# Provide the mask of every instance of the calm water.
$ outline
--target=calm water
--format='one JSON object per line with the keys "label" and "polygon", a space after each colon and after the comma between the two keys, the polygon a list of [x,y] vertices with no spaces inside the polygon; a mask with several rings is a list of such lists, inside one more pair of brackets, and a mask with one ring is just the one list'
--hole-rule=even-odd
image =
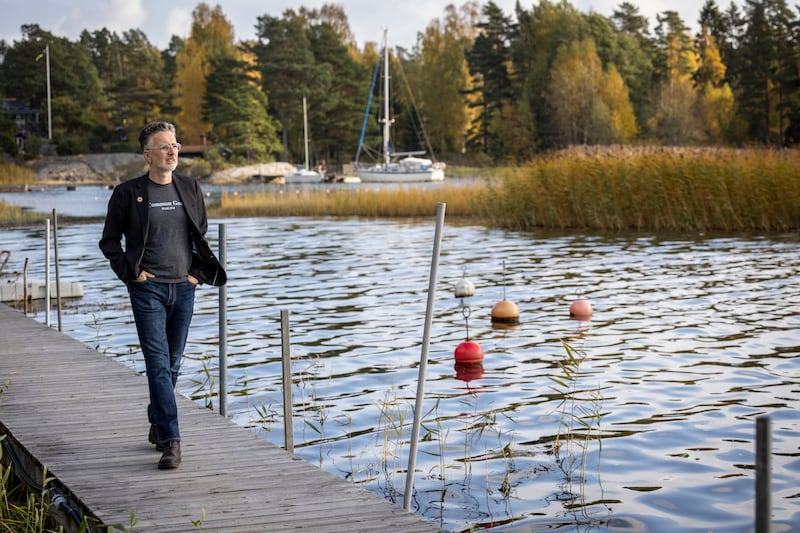
{"label": "calm water", "polygon": [[[748,532],[754,528],[755,417],[769,414],[772,420],[773,532],[800,531],[800,243],[798,236],[730,237],[518,233],[447,224],[444,232],[425,390],[424,421],[415,477],[414,511],[449,531],[493,526],[500,531]],[[294,442],[299,456],[402,506],[424,320],[435,221],[368,221],[299,218],[226,220],[230,282],[228,288],[229,415],[275,444],[283,445],[280,369],[280,310],[290,310],[294,384]],[[126,295],[97,249],[101,224],[61,227],[59,242],[61,279],[83,282],[86,297],[68,302],[63,312],[64,332],[140,371],[144,371]],[[218,291],[201,287],[180,386],[183,393],[217,409]],[[29,276],[43,278],[43,228],[0,231],[0,248],[13,250],[11,269],[30,259]],[[453,352],[468,334],[483,347],[486,356],[481,368],[455,369]],[[490,309],[505,297],[519,305],[521,323],[514,329],[493,329]],[[477,288],[467,322],[452,289],[465,271]],[[595,307],[591,321],[569,320],[569,304],[581,293]],[[214,220],[209,233],[215,242],[218,228]],[[576,353],[570,361],[563,341]]]}

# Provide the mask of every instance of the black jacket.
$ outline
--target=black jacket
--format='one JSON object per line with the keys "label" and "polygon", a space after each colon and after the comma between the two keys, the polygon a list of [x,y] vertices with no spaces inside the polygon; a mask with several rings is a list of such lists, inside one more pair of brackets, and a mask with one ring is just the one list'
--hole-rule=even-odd
{"label": "black jacket", "polygon": [[[149,203],[147,192],[148,175],[146,174],[116,186],[110,198],[103,232],[99,247],[119,279],[127,284],[136,279],[141,271],[140,264],[147,239]],[[202,283],[218,286],[225,285],[228,276],[211,249],[205,237],[207,229],[207,216],[203,196],[196,179],[189,177],[173,174],[173,182],[188,217],[193,248],[192,264],[188,272]],[[123,251],[122,242],[123,235],[125,239],[125,248]]]}

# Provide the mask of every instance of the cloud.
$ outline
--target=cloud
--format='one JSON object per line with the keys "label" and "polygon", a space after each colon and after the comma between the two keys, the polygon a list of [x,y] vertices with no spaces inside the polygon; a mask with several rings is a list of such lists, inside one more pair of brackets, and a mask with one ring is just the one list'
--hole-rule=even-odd
{"label": "cloud", "polygon": [[148,36],[152,42],[160,42],[169,39],[172,35],[176,35],[184,39],[188,37],[191,30],[192,18],[192,10],[184,8],[173,8],[167,11],[165,25],[161,29],[165,34],[157,36]]}
{"label": "cloud", "polygon": [[98,30],[104,27],[113,32],[122,33],[128,30],[141,27],[149,15],[143,5],[141,0],[113,0],[109,2],[93,1],[68,8],[65,16],[59,18],[59,22],[53,26],[44,28],[52,31],[56,34],[62,34],[75,39],[84,29],[91,31]]}

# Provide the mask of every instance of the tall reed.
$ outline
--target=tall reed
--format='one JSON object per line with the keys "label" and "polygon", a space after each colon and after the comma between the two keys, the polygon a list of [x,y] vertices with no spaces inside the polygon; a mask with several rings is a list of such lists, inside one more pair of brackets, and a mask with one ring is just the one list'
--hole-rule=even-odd
{"label": "tall reed", "polygon": [[487,192],[485,184],[479,181],[469,185],[446,185],[430,188],[417,187],[397,188],[338,188],[334,186],[324,189],[306,189],[287,186],[278,186],[273,190],[240,195],[228,193],[223,194],[219,205],[211,208],[212,214],[223,217],[268,216],[324,216],[347,217],[351,216],[366,217],[419,217],[436,215],[436,203],[443,202],[447,204],[447,216],[454,217],[482,218],[486,214],[480,210],[485,203],[481,197]]}
{"label": "tall reed", "polygon": [[0,227],[5,226],[9,227],[35,224],[43,221],[46,216],[41,214],[27,211],[18,206],[9,204],[0,199]]}
{"label": "tall reed", "polygon": [[28,184],[33,184],[36,180],[36,176],[34,172],[27,167],[11,163],[4,162],[0,162],[0,184],[17,184],[21,185]]}
{"label": "tall reed", "polygon": [[523,166],[496,171],[495,177],[433,187],[356,188],[299,189],[285,185],[272,191],[241,195],[224,194],[219,205],[211,208],[214,216],[347,216],[370,217],[433,217],[438,202],[446,202],[448,218],[458,218],[478,224],[520,230],[539,228],[620,231],[712,231],[731,232],[754,231],[780,232],[800,229],[800,159],[794,151],[763,149],[717,149],[649,147],[635,148],[583,147],[541,156]]}
{"label": "tall reed", "polygon": [[800,160],[795,152],[764,149],[684,149],[650,148],[595,151],[570,150],[535,160],[525,166],[506,171],[492,189],[490,204],[485,210],[491,214],[491,225],[517,229],[546,228],[582,228],[598,230],[697,231],[786,231],[800,228]]}

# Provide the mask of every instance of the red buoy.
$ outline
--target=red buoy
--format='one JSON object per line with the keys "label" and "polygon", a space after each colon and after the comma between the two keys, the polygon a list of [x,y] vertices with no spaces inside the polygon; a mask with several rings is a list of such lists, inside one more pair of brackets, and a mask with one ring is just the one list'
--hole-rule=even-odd
{"label": "red buoy", "polygon": [[592,314],[592,307],[589,301],[582,299],[580,299],[573,302],[570,307],[570,316],[579,319],[588,319]]}
{"label": "red buoy", "polygon": [[477,343],[473,341],[464,341],[455,348],[454,356],[457,363],[478,363],[483,361],[484,355],[482,347]]}

